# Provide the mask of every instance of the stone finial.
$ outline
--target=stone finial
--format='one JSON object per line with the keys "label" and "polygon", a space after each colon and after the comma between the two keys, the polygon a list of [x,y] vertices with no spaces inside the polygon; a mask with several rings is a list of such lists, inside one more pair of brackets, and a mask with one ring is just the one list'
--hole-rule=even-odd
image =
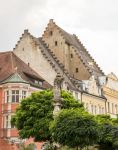
{"label": "stone finial", "polygon": [[25,34],[29,33],[28,29],[25,29],[24,31],[24,35]]}
{"label": "stone finial", "polygon": [[50,18],[49,23],[53,23],[53,19],[51,19]]}

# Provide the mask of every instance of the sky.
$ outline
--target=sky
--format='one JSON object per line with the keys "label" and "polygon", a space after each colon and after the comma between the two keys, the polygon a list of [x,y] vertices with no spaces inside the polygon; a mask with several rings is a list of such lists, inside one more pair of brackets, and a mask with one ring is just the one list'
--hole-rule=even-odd
{"label": "sky", "polygon": [[113,72],[118,76],[118,0],[0,0],[0,52],[12,50],[24,31],[24,29],[28,29],[31,34],[37,37],[40,37],[45,29],[50,18],[54,20],[58,26],[59,26],[69,33],[76,34],[80,40],[92,56],[96,61],[97,63],[106,74]]}

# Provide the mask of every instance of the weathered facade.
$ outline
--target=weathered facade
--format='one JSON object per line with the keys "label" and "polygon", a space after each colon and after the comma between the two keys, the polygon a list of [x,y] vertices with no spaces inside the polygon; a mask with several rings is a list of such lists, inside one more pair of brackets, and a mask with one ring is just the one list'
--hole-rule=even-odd
{"label": "weathered facade", "polygon": [[[63,75],[65,80],[64,81],[63,88],[71,91],[76,98],[80,100],[82,96],[83,98],[82,102],[86,104],[84,106],[89,105],[89,112],[93,112],[97,114],[99,113],[104,114],[108,112],[107,101],[108,96],[105,95],[105,85],[106,87],[108,83],[107,81],[107,77],[83,45],[76,35],[72,34],[74,35],[68,33],[58,26],[57,26],[55,22],[51,19],[48,24],[41,38],[37,38],[31,35],[28,31],[29,30],[25,30],[13,51],[16,55],[26,63],[30,65],[36,71],[42,75],[46,81],[47,80],[53,87],[53,83],[57,73],[59,73]],[[113,102],[115,97],[111,97],[111,102],[113,98]],[[116,117],[116,113],[115,115],[110,114],[115,117]],[[114,87],[110,86],[111,90]],[[115,102],[118,101],[116,97]]]}
{"label": "weathered facade", "polygon": [[[62,88],[69,91],[81,102],[83,102],[86,110],[95,115],[100,114],[109,114],[113,117],[117,117],[118,111],[118,78],[112,73],[109,75],[107,77],[77,37],[76,35],[69,34],[61,28],[55,24],[55,22],[51,19],[48,24],[42,36],[37,38],[31,35],[28,30],[24,30],[24,32],[20,38],[12,52],[1,53],[0,56],[0,119],[0,128],[1,130],[0,134],[0,138],[6,138],[14,140],[18,135],[16,129],[12,127],[9,121],[11,117],[23,96],[28,96],[34,91],[41,90],[52,87],[54,83],[55,78],[58,73],[63,76],[64,80],[62,86]],[[12,97],[18,97],[19,101],[14,103]],[[9,99],[10,103],[6,100]]]}

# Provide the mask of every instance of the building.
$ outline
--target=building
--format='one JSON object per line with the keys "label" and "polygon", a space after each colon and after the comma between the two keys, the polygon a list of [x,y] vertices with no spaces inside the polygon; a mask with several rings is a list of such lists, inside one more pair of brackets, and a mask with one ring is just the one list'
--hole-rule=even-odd
{"label": "building", "polygon": [[45,80],[47,80],[53,87],[53,82],[55,78],[57,73],[59,73],[63,75],[65,80],[64,81],[63,88],[72,92],[75,97],[79,100],[84,103],[85,106],[88,111],[94,114],[105,114],[106,112],[106,99],[104,95],[103,97],[102,88],[103,86],[106,82],[106,78],[104,72],[103,72],[95,61],[77,37],[76,35],[69,34],[58,26],[57,26],[55,22],[51,19],[48,24],[42,36],[37,38],[31,35],[28,30],[25,30],[20,39],[17,43],[13,51],[15,54],[27,64],[31,64],[30,65],[35,71],[40,72],[41,76],[43,76]]}
{"label": "building", "polygon": [[79,101],[84,103],[84,106],[86,110],[95,115],[100,114],[109,114],[116,119],[118,112],[118,78],[112,73],[108,75],[105,75],[98,65],[83,45],[76,35],[69,34],[61,28],[51,19],[48,24],[42,36],[43,37],[34,37],[28,30],[24,30],[24,32],[20,38],[12,52],[8,52],[0,53],[0,116],[0,130],[1,128],[0,137],[1,139],[5,138],[9,141],[17,141],[17,137],[18,133],[14,127],[13,129],[10,123],[10,119],[21,99],[29,95],[35,91],[53,87],[53,83],[56,76],[59,73],[64,76],[63,89],[70,91]]}
{"label": "building", "polygon": [[[33,92],[46,89],[47,88],[51,88],[51,85],[49,84],[38,74],[26,64],[12,52],[2,52],[4,53],[0,53],[0,150],[4,150],[6,149],[11,150],[9,149],[13,147],[8,144],[5,144],[8,142],[14,144],[12,143],[17,143],[21,142],[18,138],[18,132],[15,127],[11,125],[11,117],[14,113],[19,104],[21,99],[23,99],[28,96]],[[9,148],[6,147],[8,146]]]}

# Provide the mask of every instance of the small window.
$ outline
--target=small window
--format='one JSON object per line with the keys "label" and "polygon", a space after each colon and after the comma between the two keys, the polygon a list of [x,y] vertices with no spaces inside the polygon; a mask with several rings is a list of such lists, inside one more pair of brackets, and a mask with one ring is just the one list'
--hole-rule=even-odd
{"label": "small window", "polygon": [[26,91],[22,91],[22,99],[26,98]]}
{"label": "small window", "polygon": [[9,91],[6,91],[6,102],[9,103]]}
{"label": "small window", "polygon": [[10,119],[8,115],[6,115],[4,119],[4,128],[9,128],[10,126]]}
{"label": "small window", "polygon": [[55,42],[55,46],[59,45],[58,44],[56,40]]}
{"label": "small window", "polygon": [[114,104],[112,102],[112,112],[114,115]]}
{"label": "small window", "polygon": [[87,102],[85,106],[86,111],[89,111],[89,107]]}
{"label": "small window", "polygon": [[73,58],[73,54],[71,54],[71,58]]}
{"label": "small window", "polygon": [[78,73],[78,68],[76,68],[76,73]]}
{"label": "small window", "polygon": [[52,30],[51,32],[50,30],[49,35],[52,36],[53,34]]}

